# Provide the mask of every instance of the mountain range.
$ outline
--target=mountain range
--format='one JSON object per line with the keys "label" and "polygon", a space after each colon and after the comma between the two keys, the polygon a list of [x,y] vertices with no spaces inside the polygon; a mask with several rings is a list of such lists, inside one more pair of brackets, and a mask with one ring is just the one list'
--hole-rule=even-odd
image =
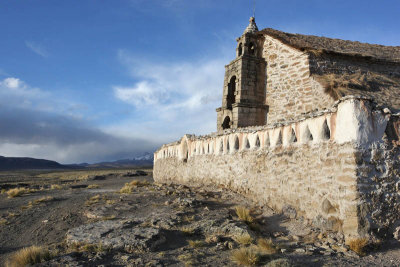
{"label": "mountain range", "polygon": [[61,164],[55,161],[43,159],[39,159],[26,157],[8,157],[0,156],[0,171],[21,170],[38,170],[65,169],[74,169],[97,168],[127,168],[134,167],[153,166],[153,155],[150,153],[146,153],[141,156],[136,157],[132,159],[123,159],[114,161],[106,162],[102,162],[90,164],[89,163],[71,164]]}

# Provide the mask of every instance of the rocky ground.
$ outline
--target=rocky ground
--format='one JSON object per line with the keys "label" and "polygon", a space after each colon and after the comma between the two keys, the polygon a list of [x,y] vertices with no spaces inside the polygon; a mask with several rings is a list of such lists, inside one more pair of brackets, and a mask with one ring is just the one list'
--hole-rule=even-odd
{"label": "rocky ground", "polygon": [[[223,188],[190,188],[183,186],[154,184],[151,175],[137,177],[134,170],[124,173],[112,173],[105,175],[89,176],[88,179],[73,181],[56,181],[49,179],[34,179],[10,183],[7,179],[0,177],[0,188],[24,187],[35,190],[10,199],[4,191],[0,196],[0,262],[2,266],[8,257],[16,250],[33,245],[39,245],[51,251],[53,258],[36,266],[234,266],[238,266],[233,257],[241,251],[250,252],[255,255],[258,266],[400,266],[400,243],[395,240],[387,240],[378,246],[370,246],[365,256],[359,256],[344,244],[343,235],[331,233],[322,233],[306,224],[301,218],[295,218],[289,211],[285,214],[278,214],[266,207],[259,207],[242,197]],[[239,206],[250,212],[251,217],[239,218],[235,209]],[[128,186],[123,185],[135,181]]]}

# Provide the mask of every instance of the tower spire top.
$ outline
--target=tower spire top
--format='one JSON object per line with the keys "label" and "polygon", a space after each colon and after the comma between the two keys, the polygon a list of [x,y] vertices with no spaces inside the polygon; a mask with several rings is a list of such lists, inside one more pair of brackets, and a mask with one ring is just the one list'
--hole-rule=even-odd
{"label": "tower spire top", "polygon": [[245,28],[244,34],[247,33],[254,33],[258,31],[258,28],[255,22],[255,20],[254,16],[252,18],[251,16],[249,22],[250,22],[246,29]]}
{"label": "tower spire top", "polygon": [[256,4],[256,0],[254,0],[253,3],[253,16],[251,17],[255,18],[255,14]]}

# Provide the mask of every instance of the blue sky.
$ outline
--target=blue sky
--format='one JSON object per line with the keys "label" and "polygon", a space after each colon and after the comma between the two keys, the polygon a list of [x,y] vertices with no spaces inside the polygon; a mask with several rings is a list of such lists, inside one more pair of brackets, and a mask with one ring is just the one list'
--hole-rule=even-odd
{"label": "blue sky", "polygon": [[[241,35],[252,13],[252,0],[81,0],[77,1],[45,0],[1,0],[0,8],[0,156],[26,156],[53,159],[63,163],[84,162],[94,162],[134,157],[148,151],[152,152],[163,143],[176,140],[186,133],[205,134],[216,130],[216,108],[220,105],[224,70],[224,65],[234,58],[236,44],[235,38]],[[315,1],[256,0],[256,22],[260,29],[269,27],[288,32],[316,35],[388,45],[400,45],[400,1]]]}

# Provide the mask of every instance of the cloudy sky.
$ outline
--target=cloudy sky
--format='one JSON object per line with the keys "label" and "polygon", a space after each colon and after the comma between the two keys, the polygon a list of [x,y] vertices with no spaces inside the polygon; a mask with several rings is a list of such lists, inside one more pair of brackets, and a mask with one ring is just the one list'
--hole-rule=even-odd
{"label": "cloudy sky", "polygon": [[[204,134],[216,130],[216,108],[220,105],[224,71],[224,65],[235,57],[235,38],[241,35],[252,13],[252,0],[79,0],[74,1],[54,0],[0,0],[0,156],[27,156],[57,160],[62,163],[94,162],[130,158],[148,152],[152,152],[163,143],[176,140],[186,133]],[[400,0],[381,1],[256,0],[256,21],[260,29],[270,27],[289,32],[318,35],[388,45],[400,45]]]}

